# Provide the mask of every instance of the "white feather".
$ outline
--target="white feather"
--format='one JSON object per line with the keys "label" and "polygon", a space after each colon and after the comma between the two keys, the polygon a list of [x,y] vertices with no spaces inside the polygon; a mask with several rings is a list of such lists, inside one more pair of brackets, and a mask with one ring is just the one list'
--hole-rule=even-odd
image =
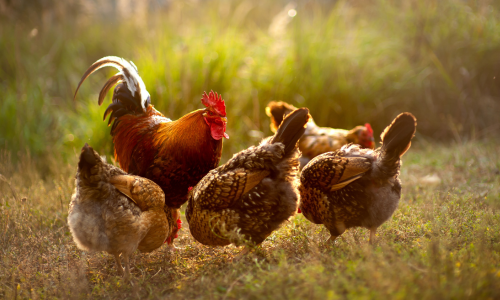
{"label": "white feather", "polygon": [[[93,64],[95,64],[106,60],[111,61],[100,66],[93,71],[94,72],[104,67],[108,67],[109,66],[114,67],[120,71],[118,74],[120,74],[124,77],[128,87],[134,97],[136,92],[140,92],[141,105],[144,110],[146,110],[146,106],[147,100],[150,95],[146,88],[144,83],[142,79],[139,75],[137,67],[133,63],[132,61],[128,62],[124,59],[119,57],[113,56],[108,56],[100,59]],[[126,69],[130,75],[129,77],[122,71]]]}

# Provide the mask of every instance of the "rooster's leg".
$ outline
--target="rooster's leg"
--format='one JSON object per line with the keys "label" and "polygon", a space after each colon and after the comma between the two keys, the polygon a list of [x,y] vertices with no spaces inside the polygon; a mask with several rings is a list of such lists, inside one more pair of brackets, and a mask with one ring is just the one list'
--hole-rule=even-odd
{"label": "rooster's leg", "polygon": [[115,256],[116,267],[119,275],[122,276],[123,274],[123,268],[121,264],[120,255],[121,254],[117,254],[113,255]]}
{"label": "rooster's leg", "polygon": [[375,240],[375,236],[377,228],[371,228],[370,231],[370,236],[369,243],[372,244],[373,244]]}

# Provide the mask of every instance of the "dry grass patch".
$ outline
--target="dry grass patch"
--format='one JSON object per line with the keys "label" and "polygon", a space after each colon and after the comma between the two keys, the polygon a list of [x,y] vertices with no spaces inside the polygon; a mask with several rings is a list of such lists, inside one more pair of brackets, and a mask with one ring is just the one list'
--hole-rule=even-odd
{"label": "dry grass patch", "polygon": [[500,215],[500,145],[494,142],[444,146],[429,144],[421,141],[405,155],[402,177],[404,183],[403,198],[393,218],[378,229],[378,241],[373,247],[368,245],[368,231],[364,229],[349,230],[331,246],[324,243],[330,234],[321,226],[313,225],[300,215],[275,232],[256,250],[239,262],[230,262],[241,250],[235,247],[211,248],[198,244],[184,228],[176,244],[184,249],[171,253],[165,246],[150,254],[135,254],[131,260],[133,279],[131,283],[125,282],[117,274],[112,256],[105,253],[85,253],[75,247],[66,224],[67,206],[73,189],[75,165],[58,165],[58,176],[44,180],[29,156],[20,157],[21,164],[15,166],[9,163],[11,157],[4,151],[0,160],[0,173],[5,176],[0,183],[0,298],[11,299],[74,298],[127,298],[280,299],[336,299],[353,298],[440,299],[447,298],[494,299],[500,297]]}

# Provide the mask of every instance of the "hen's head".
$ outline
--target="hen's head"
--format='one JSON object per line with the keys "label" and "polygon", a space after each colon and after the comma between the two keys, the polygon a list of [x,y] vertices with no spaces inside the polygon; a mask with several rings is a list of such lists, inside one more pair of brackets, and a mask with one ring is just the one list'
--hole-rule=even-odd
{"label": "hen's head", "polygon": [[271,118],[271,122],[270,126],[272,132],[276,132],[284,117],[293,111],[297,108],[292,105],[285,102],[280,101],[278,102],[273,101],[269,102],[266,108],[266,114]]}
{"label": "hen's head", "polygon": [[229,137],[226,132],[226,125],[227,121],[225,104],[222,96],[212,91],[208,95],[205,91],[201,100],[201,101],[206,108],[204,111],[203,116],[205,121],[210,128],[212,137],[213,139],[218,140],[224,138],[228,139]]}
{"label": "hen's head", "polygon": [[357,132],[358,142],[362,147],[367,148],[374,149],[375,145],[373,133],[373,129],[369,123],[367,123],[363,126],[359,126],[358,125],[359,129]]}

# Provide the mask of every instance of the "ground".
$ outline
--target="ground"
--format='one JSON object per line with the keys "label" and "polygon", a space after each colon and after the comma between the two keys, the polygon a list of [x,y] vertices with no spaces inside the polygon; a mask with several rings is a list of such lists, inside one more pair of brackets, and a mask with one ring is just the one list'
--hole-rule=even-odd
{"label": "ground", "polygon": [[6,152],[0,153],[0,298],[13,299],[68,298],[233,299],[388,299],[498,299],[500,294],[500,145],[497,141],[452,143],[441,145],[418,138],[404,157],[402,170],[403,196],[393,218],[380,227],[374,245],[368,245],[369,231],[362,228],[348,230],[332,246],[323,242],[330,236],[323,226],[311,224],[301,215],[294,217],[250,254],[237,262],[231,261],[242,249],[234,247],[209,248],[198,243],[190,236],[184,216],[184,227],[176,244],[183,249],[171,253],[165,246],[150,254],[135,254],[131,260],[133,279],[128,283],[117,275],[113,257],[106,253],[86,253],[76,248],[66,224],[67,210],[74,184],[75,162],[60,166],[58,176],[47,176],[36,169],[30,156],[22,156],[19,165],[10,164],[12,155]]}

